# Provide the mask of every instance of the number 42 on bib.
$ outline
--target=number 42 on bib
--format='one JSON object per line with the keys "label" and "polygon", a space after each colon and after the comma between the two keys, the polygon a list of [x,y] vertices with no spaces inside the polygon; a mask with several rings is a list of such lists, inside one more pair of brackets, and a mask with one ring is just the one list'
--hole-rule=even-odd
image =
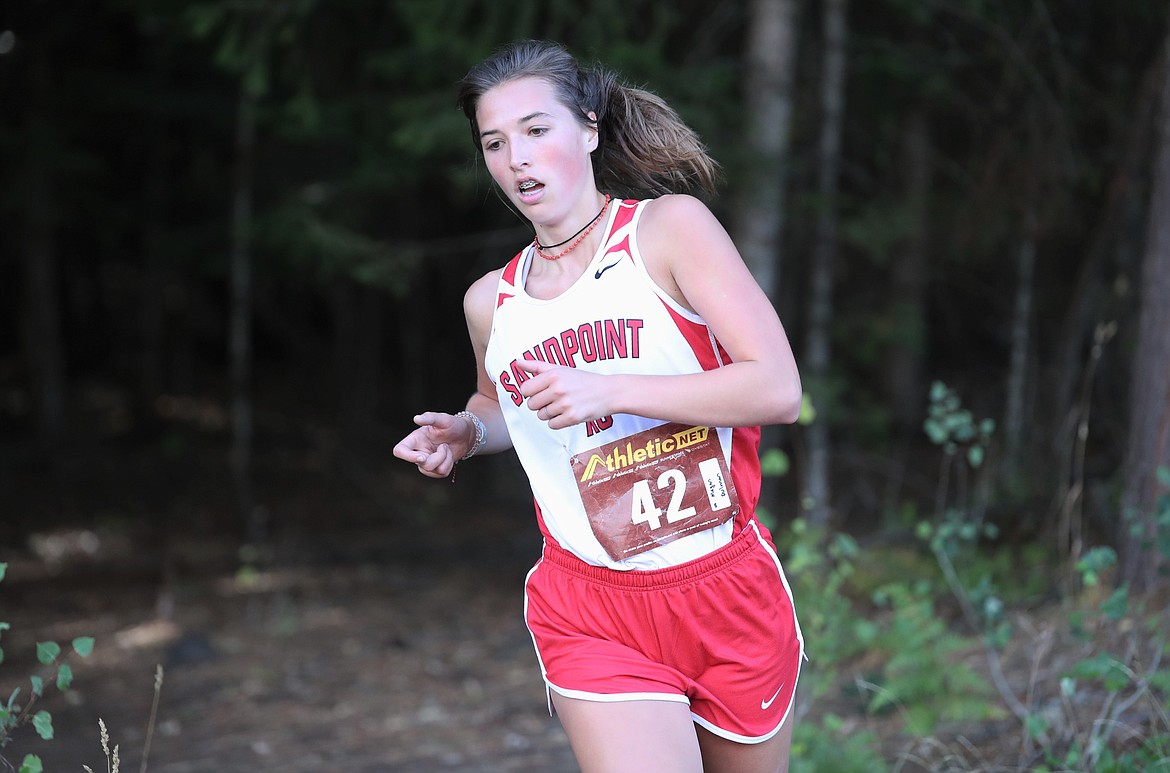
{"label": "number 42 on bib", "polygon": [[739,513],[739,502],[717,433],[710,428],[670,422],[574,455],[571,460],[584,508],[594,534],[613,560],[621,560],[680,538],[720,525]]}

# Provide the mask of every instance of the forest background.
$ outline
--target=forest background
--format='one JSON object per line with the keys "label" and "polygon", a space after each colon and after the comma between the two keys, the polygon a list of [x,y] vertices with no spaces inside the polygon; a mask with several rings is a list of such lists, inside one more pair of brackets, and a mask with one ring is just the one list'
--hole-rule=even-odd
{"label": "forest background", "polygon": [[[97,633],[97,648],[70,692],[39,697],[59,719],[54,743],[35,738],[26,700],[10,701],[1,743],[76,767],[96,742],[96,715],[122,715],[128,739],[141,741],[155,660],[186,668],[191,681],[163,688],[155,770],[559,769],[568,758],[554,722],[540,716],[541,688],[506,670],[524,697],[502,699],[499,668],[537,671],[519,616],[519,582],[540,547],[522,474],[509,454],[461,465],[456,485],[424,480],[388,453],[420,409],[460,409],[475,380],[460,304],[468,283],[507,260],[532,234],[496,197],[454,102],[454,84],[469,66],[512,38],[553,38],[662,95],[698,130],[724,168],[723,190],[710,202],[781,314],[801,366],[808,402],[801,424],[765,433],[765,509],[789,565],[813,656],[799,706],[795,770],[1149,769],[1170,759],[1163,620],[1170,528],[1170,6],[1155,0],[722,0],[718,2],[375,0],[5,0],[0,7],[0,541],[1,585],[0,698],[36,668],[30,642]],[[441,734],[472,695],[481,713],[458,737]],[[239,713],[200,732],[198,704]],[[457,595],[500,590],[459,613]]]}

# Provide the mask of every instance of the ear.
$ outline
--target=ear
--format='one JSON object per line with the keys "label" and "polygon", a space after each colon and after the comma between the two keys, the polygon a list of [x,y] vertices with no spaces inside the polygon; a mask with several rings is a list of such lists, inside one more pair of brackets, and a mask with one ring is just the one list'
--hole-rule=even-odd
{"label": "ear", "polygon": [[599,142],[599,136],[597,124],[597,117],[595,112],[591,111],[587,114],[590,124],[587,128],[590,133],[587,142],[587,146],[590,153],[597,149]]}

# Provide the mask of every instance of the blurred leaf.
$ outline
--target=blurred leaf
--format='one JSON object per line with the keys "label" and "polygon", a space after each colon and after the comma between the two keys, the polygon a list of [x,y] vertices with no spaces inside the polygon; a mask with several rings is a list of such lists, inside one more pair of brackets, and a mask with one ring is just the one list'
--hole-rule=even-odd
{"label": "blurred leaf", "polygon": [[72,647],[75,653],[81,657],[87,657],[92,653],[94,645],[94,637],[84,636],[75,638],[72,642]]}
{"label": "blurred leaf", "polygon": [[41,710],[34,715],[32,721],[34,727],[39,736],[44,740],[52,740],[54,736],[54,732],[51,715],[48,711]]}
{"label": "blurred leaf", "polygon": [[984,460],[984,450],[982,446],[978,445],[972,445],[968,450],[968,461],[972,467],[979,468]]}
{"label": "blurred leaf", "polygon": [[1116,552],[1109,547],[1099,546],[1088,551],[1077,563],[1076,568],[1082,575],[1082,579],[1085,584],[1092,586],[1098,584],[1100,573],[1110,568],[1116,564],[1117,558]]}
{"label": "blurred leaf", "polygon": [[57,688],[62,691],[68,690],[73,680],[73,674],[71,668],[68,664],[61,664],[59,668],[56,683]]}
{"label": "blurred leaf", "polygon": [[43,769],[41,760],[37,755],[27,754],[24,758],[18,773],[42,773]]}
{"label": "blurred leaf", "polygon": [[790,468],[790,461],[788,455],[781,450],[773,448],[766,451],[761,458],[761,473],[766,476],[775,477],[781,477],[787,474]]}
{"label": "blurred leaf", "polygon": [[993,630],[989,631],[986,638],[989,645],[994,649],[1001,650],[1010,642],[1012,631],[1011,624],[1005,621],[997,625]]}
{"label": "blurred leaf", "polygon": [[1088,679],[1101,680],[1106,688],[1111,691],[1121,691],[1130,681],[1130,676],[1125,666],[1107,653],[1099,653],[1099,654],[1081,661],[1069,672],[1071,676],[1082,679]]}
{"label": "blurred leaf", "polygon": [[817,412],[813,404],[811,396],[806,391],[802,396],[800,413],[796,422],[803,426],[808,426],[815,420]]}
{"label": "blurred leaf", "polygon": [[42,696],[44,689],[43,680],[40,676],[32,675],[30,677],[31,689],[33,696]]}
{"label": "blurred leaf", "polygon": [[1028,737],[1033,740],[1038,740],[1043,737],[1050,727],[1049,721],[1044,717],[1040,715],[1028,715],[1025,725]]}
{"label": "blurred leaf", "polygon": [[53,663],[60,654],[61,649],[59,645],[53,641],[37,642],[37,657],[40,663],[44,665],[49,665]]}
{"label": "blurred leaf", "polygon": [[219,7],[205,3],[196,3],[186,8],[186,15],[193,35],[198,38],[206,38],[218,24],[223,16],[223,9]]}
{"label": "blurred leaf", "polygon": [[1116,622],[1123,618],[1127,614],[1129,607],[1129,601],[1128,586],[1124,586],[1114,591],[1110,598],[1103,602],[1101,608],[1103,613],[1110,619]]}

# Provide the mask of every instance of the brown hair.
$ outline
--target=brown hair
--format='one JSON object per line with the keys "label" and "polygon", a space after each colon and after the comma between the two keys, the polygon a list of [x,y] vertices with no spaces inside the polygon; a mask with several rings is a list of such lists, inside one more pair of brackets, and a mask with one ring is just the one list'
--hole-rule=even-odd
{"label": "brown hair", "polygon": [[492,88],[523,77],[539,77],[552,85],[559,101],[584,125],[593,125],[588,113],[597,115],[598,145],[591,158],[598,189],[620,196],[656,196],[668,193],[713,192],[718,179],[718,165],[708,154],[700,138],[665,101],[650,92],[623,84],[614,73],[599,67],[582,67],[564,47],[553,42],[526,40],[508,45],[471,69],[459,84],[458,104],[470,122],[473,144],[482,152],[476,115],[479,99]]}

